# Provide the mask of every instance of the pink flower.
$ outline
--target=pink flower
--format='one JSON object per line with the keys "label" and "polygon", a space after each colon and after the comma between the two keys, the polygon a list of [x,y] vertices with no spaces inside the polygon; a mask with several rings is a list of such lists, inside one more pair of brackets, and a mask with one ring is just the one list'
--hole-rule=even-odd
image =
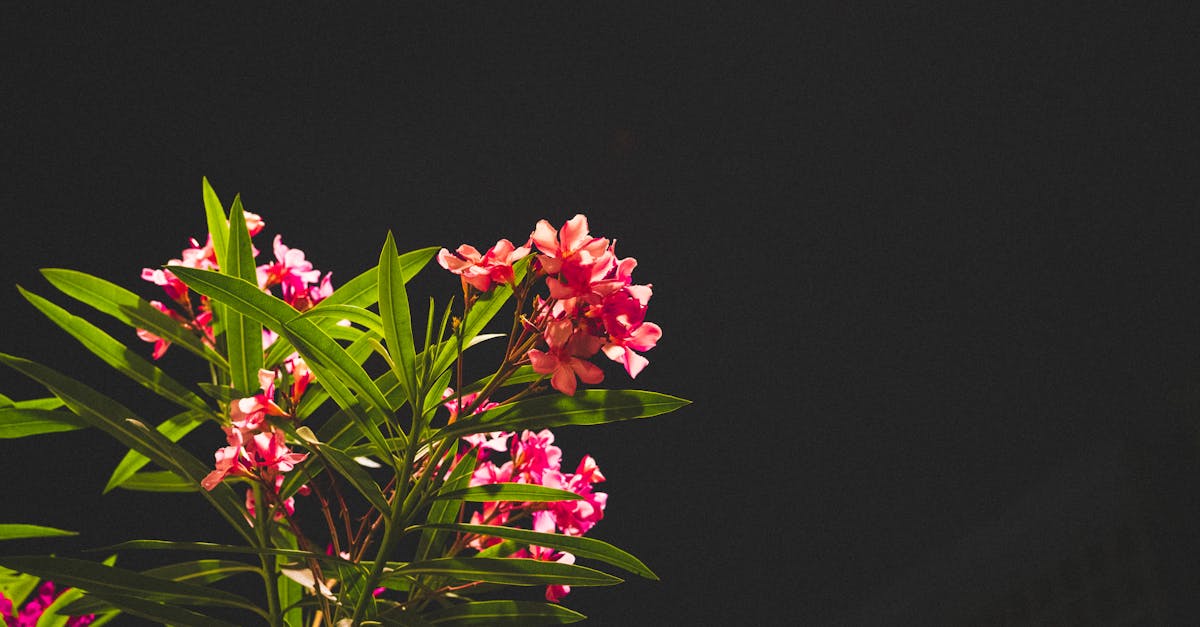
{"label": "pink flower", "polygon": [[185,302],[188,294],[188,290],[187,286],[168,270],[160,269],[143,268],[142,273],[142,279],[161,286],[170,298],[177,302]]}
{"label": "pink flower", "polygon": [[540,220],[531,234],[530,240],[542,254],[538,261],[542,269],[548,274],[557,274],[563,263],[569,261],[582,265],[589,265],[606,253],[609,243],[607,239],[590,236],[587,218],[580,213],[565,223],[561,230],[556,230],[545,220]]}
{"label": "pink flower", "polygon": [[554,434],[547,428],[537,433],[527,430],[523,431],[520,437],[512,442],[512,459],[516,466],[515,472],[523,482],[534,484],[541,484],[543,473],[549,470],[556,470],[561,466],[562,452],[559,447],[553,446]]}
{"label": "pink flower", "polygon": [[[56,591],[54,582],[45,581],[38,587],[36,596],[26,602],[24,606],[18,613],[10,600],[0,591],[0,622],[6,627],[34,627],[40,622],[45,611],[62,594],[70,588]],[[92,614],[67,618],[66,627],[84,627],[93,623],[97,617]]]}
{"label": "pink flower", "polygon": [[[170,342],[144,329],[136,329],[137,336],[144,341],[154,343],[152,358],[156,360],[162,357],[170,346]],[[179,315],[159,301],[149,301],[149,304],[182,325],[186,325],[186,321]]]}
{"label": "pink flower", "polygon": [[515,247],[508,239],[501,239],[485,254],[481,255],[478,250],[467,244],[460,245],[454,252],[442,247],[437,256],[439,265],[455,274],[459,274],[463,281],[481,292],[489,291],[493,284],[513,284],[514,280],[512,265],[529,254],[530,250],[528,243],[520,247]]}
{"label": "pink flower", "polygon": [[573,396],[577,386],[576,378],[584,383],[595,384],[603,381],[603,371],[585,359],[595,354],[603,343],[602,339],[577,329],[570,320],[562,319],[549,322],[543,335],[547,345],[547,352],[536,349],[529,350],[528,355],[533,370],[538,374],[551,374],[551,385],[562,393]]}

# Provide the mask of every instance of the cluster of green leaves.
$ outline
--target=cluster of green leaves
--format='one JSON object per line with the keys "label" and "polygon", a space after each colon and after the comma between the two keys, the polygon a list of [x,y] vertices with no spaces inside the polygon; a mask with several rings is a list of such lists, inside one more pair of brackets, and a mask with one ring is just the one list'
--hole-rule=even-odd
{"label": "cluster of green leaves", "polygon": [[[559,604],[503,599],[504,586],[605,586],[623,581],[612,574],[588,566],[503,557],[500,551],[465,557],[442,553],[454,534],[484,534],[505,540],[499,547],[534,545],[552,548],[653,580],[656,575],[633,555],[600,540],[507,527],[466,525],[457,522],[465,502],[556,501],[579,498],[574,493],[518,483],[469,488],[470,464],[461,464],[447,477],[417,470],[422,460],[438,460],[457,451],[461,436],[482,432],[597,424],[657,415],[678,409],[688,401],[659,393],[630,390],[584,390],[570,397],[555,393],[528,397],[440,426],[433,416],[464,349],[495,336],[482,333],[513,294],[507,285],[481,296],[447,334],[448,311],[435,321],[433,301],[419,345],[406,283],[430,262],[436,247],[399,253],[389,232],[377,264],[304,313],[260,289],[240,198],[226,211],[206,179],[202,195],[220,272],[171,266],[190,289],[209,298],[214,314],[215,346],[165,315],[136,294],[104,279],[68,269],[44,269],[41,274],[63,294],[130,327],[148,330],[207,362],[213,380],[191,386],[180,382],[93,323],[22,287],[21,294],[37,309],[111,367],[179,408],[179,412],[154,423],[90,386],[31,359],[0,353],[0,361],[41,384],[51,396],[18,402],[0,395],[0,438],[17,438],[85,428],[103,431],[129,449],[111,473],[106,490],[196,492],[244,540],[242,545],[138,539],[102,549],[113,555],[102,561],[60,556],[0,556],[0,587],[27,591],[39,577],[75,588],[47,614],[49,622],[70,615],[96,613],[103,622],[122,612],[173,625],[229,625],[227,620],[204,613],[213,606],[240,614],[239,624],[307,625],[320,615],[326,624],[435,625],[555,624],[579,621],[583,616]],[[227,424],[230,400],[255,394],[259,368],[275,368],[295,350],[315,374],[315,382],[294,414],[300,422],[280,421],[292,444],[312,453],[287,479],[278,498],[285,499],[322,472],[351,487],[378,515],[382,535],[370,559],[349,560],[300,546],[292,528],[273,520],[264,505],[253,523],[228,482],[203,491],[198,483],[212,468],[179,445],[181,438],[207,422]],[[115,566],[116,553],[134,551],[196,551],[214,556],[139,572]],[[261,578],[264,599],[253,600],[211,585],[233,575]],[[464,391],[527,383],[539,378],[526,367],[464,385]],[[30,524],[0,525],[0,540],[70,533]],[[406,594],[409,602],[390,601],[371,592],[379,586]],[[482,594],[427,594],[432,589],[451,589],[463,583]],[[265,355],[260,340],[263,327],[279,335]],[[329,591],[312,578],[317,571],[339,582]],[[417,538],[415,555],[400,554],[405,537]],[[383,372],[367,372],[371,355],[382,357]],[[375,472],[358,462],[366,456],[381,463]]]}

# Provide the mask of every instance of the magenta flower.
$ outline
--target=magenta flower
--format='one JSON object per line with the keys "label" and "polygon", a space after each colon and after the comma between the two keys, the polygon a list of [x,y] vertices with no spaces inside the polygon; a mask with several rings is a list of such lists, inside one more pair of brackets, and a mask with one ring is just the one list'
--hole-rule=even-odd
{"label": "magenta flower", "polygon": [[[38,587],[36,596],[27,601],[18,613],[13,606],[13,602],[0,591],[0,617],[5,627],[35,627],[42,618],[46,610],[61,594],[70,588],[56,591],[54,582],[45,581]],[[96,619],[94,614],[71,617],[66,620],[65,627],[84,627],[93,623]]]}

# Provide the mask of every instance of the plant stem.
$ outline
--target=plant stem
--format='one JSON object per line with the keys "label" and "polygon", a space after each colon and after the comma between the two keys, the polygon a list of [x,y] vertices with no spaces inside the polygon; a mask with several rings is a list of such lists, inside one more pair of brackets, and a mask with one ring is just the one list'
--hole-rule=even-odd
{"label": "plant stem", "polygon": [[[278,589],[275,577],[276,563],[275,556],[271,554],[261,554],[260,559],[263,571],[263,577],[268,607],[269,622],[272,627],[282,627],[282,619]],[[270,548],[270,517],[269,504],[266,499],[262,483],[256,481],[253,488],[256,507],[256,528],[260,548]]]}

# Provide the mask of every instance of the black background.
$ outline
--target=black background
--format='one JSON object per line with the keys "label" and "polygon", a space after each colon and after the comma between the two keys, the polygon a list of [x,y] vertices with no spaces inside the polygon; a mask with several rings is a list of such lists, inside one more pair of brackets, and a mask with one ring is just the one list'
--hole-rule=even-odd
{"label": "black background", "polygon": [[[558,433],[569,463],[590,451],[608,477],[608,516],[589,534],[629,549],[663,578],[572,592],[565,602],[601,624],[805,624],[850,608],[923,555],[990,520],[1058,463],[1099,434],[1115,434],[1148,449],[1173,478],[1161,533],[1185,555],[1195,555],[1197,323],[1195,104],[1180,97],[1195,86],[1190,16],[1128,8],[1103,11],[880,9],[829,3],[786,11],[669,9],[632,11],[587,5],[475,7],[454,12],[370,11],[326,5],[243,8],[211,3],[182,10],[137,3],[89,10],[5,7],[0,205],[2,351],[38,360],[88,382],[157,419],[167,415],[38,315],[11,286],[18,284],[72,307],[37,275],[37,267],[78,268],[156,298],[139,273],[174,256],[205,229],[199,182],[206,175],[226,203],[236,195],[339,284],[373,264],[388,228],[404,249],[522,239],[540,217],[559,224],[579,211],[639,264],[635,278],[656,287],[648,316],[666,330],[644,373],[632,383],[610,368],[607,384],[678,394],[694,404],[651,420]],[[93,431],[0,442],[5,480],[0,519],[80,529],[83,535],[53,547],[87,548],[137,537],[221,540],[220,522],[192,496],[98,495],[121,450]],[[20,374],[4,371],[0,390],[16,399],[40,395]],[[431,271],[425,287],[447,296],[456,283]],[[176,349],[163,362],[186,371],[195,366]],[[1198,585],[1194,569],[1169,573],[1180,585]]]}

